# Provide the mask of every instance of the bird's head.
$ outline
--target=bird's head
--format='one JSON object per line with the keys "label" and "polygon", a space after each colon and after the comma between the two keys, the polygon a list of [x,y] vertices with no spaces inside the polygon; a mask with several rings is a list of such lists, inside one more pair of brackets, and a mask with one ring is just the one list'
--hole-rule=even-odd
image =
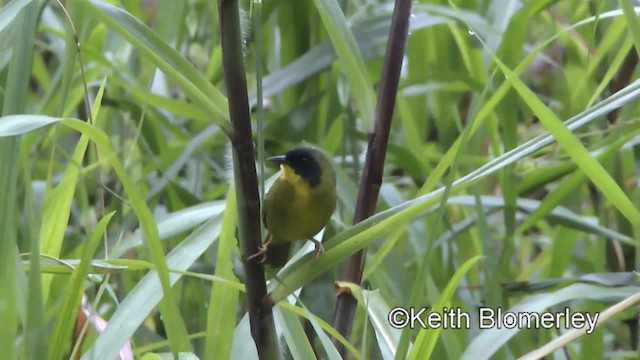
{"label": "bird's head", "polygon": [[328,158],[320,151],[312,148],[311,148],[304,147],[291,150],[284,155],[270,157],[266,159],[280,164],[283,179],[293,182],[303,180],[308,184],[310,188],[314,188],[324,182],[335,183],[335,172]]}

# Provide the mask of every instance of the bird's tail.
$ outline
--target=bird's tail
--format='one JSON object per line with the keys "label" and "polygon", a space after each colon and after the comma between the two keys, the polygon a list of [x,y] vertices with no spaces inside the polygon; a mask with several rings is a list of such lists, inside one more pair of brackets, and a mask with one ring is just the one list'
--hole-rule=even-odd
{"label": "bird's tail", "polygon": [[282,242],[284,243],[270,244],[267,249],[266,258],[265,262],[269,267],[278,269],[283,267],[289,259],[291,244],[290,242]]}

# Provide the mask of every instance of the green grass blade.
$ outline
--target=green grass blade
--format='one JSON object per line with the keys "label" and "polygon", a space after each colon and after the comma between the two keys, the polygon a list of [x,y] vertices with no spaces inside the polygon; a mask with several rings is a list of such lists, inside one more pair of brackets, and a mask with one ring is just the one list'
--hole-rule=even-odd
{"label": "green grass blade", "polygon": [[[157,223],[160,240],[166,240],[170,238],[181,234],[198,226],[215,216],[222,214],[225,209],[225,202],[221,201],[213,201],[200,204],[174,212],[168,215],[162,220]],[[139,231],[109,251],[110,258],[120,258],[128,251],[135,247],[144,245],[144,235]]]}
{"label": "green grass blade", "polygon": [[[163,297],[163,292],[156,270],[146,274],[122,302],[110,319],[106,329],[91,347],[83,356],[83,360],[115,358],[119,351],[143,322]],[[183,271],[190,267],[196,259],[202,255],[219,235],[221,230],[221,219],[214,218],[184,239],[167,257],[167,266],[173,270],[179,270]],[[170,276],[170,284],[175,284],[182,276],[173,272]]]}
{"label": "green grass blade", "polygon": [[[227,329],[236,328],[236,317],[238,302],[238,292],[227,288],[221,284],[214,284],[210,296],[207,319],[207,334],[205,338],[205,358],[230,358],[233,333]],[[227,202],[222,222],[222,229],[218,245],[215,272],[215,276],[233,281],[237,281],[233,271],[233,253],[237,243],[235,236],[237,218],[235,188],[231,185],[227,194]]]}
{"label": "green grass blade", "polygon": [[354,99],[361,116],[365,123],[369,124],[373,124],[373,115],[375,107],[375,96],[373,92],[372,84],[368,74],[361,55],[354,37],[347,23],[345,16],[336,0],[314,0],[323,22],[336,51],[338,59],[344,73],[347,78],[351,88],[351,95]]}
{"label": "green grass blade", "polygon": [[[516,313],[527,312],[535,312],[540,313],[553,306],[564,303],[571,300],[589,300],[602,301],[621,300],[637,293],[637,287],[633,286],[621,287],[605,287],[593,285],[581,284],[574,284],[550,293],[535,295],[521,302],[507,311]],[[490,359],[502,346],[519,333],[520,329],[494,328],[482,330],[480,334],[474,338],[465,350],[462,356],[461,360],[479,360]]]}
{"label": "green grass blade", "polygon": [[[62,179],[56,187],[46,192],[42,212],[42,222],[40,230],[41,253],[53,257],[60,257],[60,253],[64,236],[71,210],[72,202],[80,174],[81,170],[79,166],[85,156],[89,141],[89,138],[85,135],[81,135],[69,164],[66,169]],[[42,281],[43,293],[43,297],[45,304],[49,296],[49,292],[53,276],[49,275],[44,275]]]}
{"label": "green grass blade", "polygon": [[286,310],[305,318],[310,322],[324,349],[327,359],[334,360],[338,360],[342,359],[335,346],[327,334],[327,333],[335,338],[339,339],[340,342],[345,345],[355,359],[361,359],[360,355],[355,348],[342,337],[331,325],[314,315],[304,306],[300,307],[295,306],[288,303],[281,303],[279,306],[281,310]]}
{"label": "green grass blade", "polygon": [[176,51],[159,36],[145,25],[124,10],[107,3],[96,0],[90,0],[89,3],[92,8],[92,14],[132,44],[138,50],[146,56],[170,78],[181,86],[182,90],[201,106],[203,111],[215,115],[210,120],[218,124],[224,124],[228,118],[228,106],[226,98],[220,91],[211,84],[194,68],[192,64]]}
{"label": "green grass blade", "polygon": [[[401,330],[391,327],[389,320],[389,315],[391,312],[391,308],[382,296],[379,291],[370,290],[366,291],[362,291],[362,299],[361,304],[366,310],[373,326],[378,342],[378,346],[384,359],[393,360],[395,356],[400,340]],[[409,351],[413,348],[413,344],[409,342]]]}
{"label": "green grass blade", "polygon": [[143,230],[145,242],[149,251],[160,280],[162,287],[164,298],[160,305],[169,339],[172,344],[172,350],[176,351],[187,350],[191,351],[191,345],[188,339],[186,329],[170,286],[169,275],[167,264],[162,245],[159,239],[157,225],[144,199],[130,178],[122,164],[115,155],[109,139],[104,132],[84,122],[71,120],[67,120],[63,123],[89,137],[97,146],[100,157],[103,161],[108,160],[116,173],[128,197],[132,207],[137,216]]}
{"label": "green grass blade", "polygon": [[[0,347],[3,357],[10,359],[18,358],[17,339],[19,325],[29,333],[24,340],[25,356],[30,359],[34,357],[36,352],[44,348],[42,338],[37,327],[42,321],[41,300],[37,292],[31,293],[34,297],[29,306],[37,306],[33,314],[25,315],[25,305],[27,301],[26,286],[27,277],[18,261],[18,233],[16,227],[19,217],[15,206],[22,201],[17,197],[20,142],[20,138],[1,138],[0,143],[0,195],[3,200],[0,204],[0,314],[3,324],[0,328]],[[33,46],[37,24],[38,10],[36,2],[15,1],[0,9],[0,31],[5,30],[11,34],[2,33],[3,37],[11,38],[13,42],[7,69],[2,71],[4,75],[0,81],[1,115],[21,113],[28,111],[28,98],[33,52]],[[38,282],[32,275],[30,285]]]}
{"label": "green grass blade", "polygon": [[275,321],[281,324],[285,340],[293,359],[317,359],[305,332],[297,316],[288,311],[282,311],[280,307],[274,307],[274,315]]}
{"label": "green grass blade", "polygon": [[628,31],[630,36],[632,39],[635,46],[636,51],[640,56],[640,25],[638,17],[634,8],[634,3],[630,1],[619,0],[618,3],[619,3],[625,17]]}
{"label": "green grass blade", "polygon": [[[450,308],[453,295],[455,294],[459,284],[468,271],[483,257],[481,256],[477,256],[465,262],[455,273],[447,284],[438,301],[429,312],[442,314],[445,308]],[[425,357],[429,358],[433,352],[436,342],[441,331],[440,327],[425,329],[421,329],[414,343],[414,347],[410,354],[410,359],[420,359]]]}
{"label": "green grass blade", "polygon": [[25,134],[38,129],[55,123],[60,121],[60,118],[41,115],[7,115],[0,118],[0,137],[10,137]]}
{"label": "green grass blade", "polygon": [[563,123],[519,78],[516,74],[507,67],[493,54],[493,59],[522,98],[536,115],[558,143],[576,163],[585,174],[622,213],[633,223],[635,227],[640,227],[640,213],[624,192],[597,160],[593,159],[588,151],[580,141]]}
{"label": "green grass blade", "polygon": [[0,32],[4,30],[14,21],[22,9],[24,7],[34,1],[32,0],[18,0],[16,1],[12,1],[7,4],[0,9]]}
{"label": "green grass blade", "polygon": [[75,321],[82,298],[87,275],[89,272],[92,258],[96,251],[99,245],[106,228],[115,212],[111,212],[102,218],[89,238],[83,250],[79,265],[73,270],[64,298],[62,307],[58,313],[54,328],[50,338],[50,349],[49,358],[54,359],[62,358],[69,352],[72,339],[72,330],[75,325]]}

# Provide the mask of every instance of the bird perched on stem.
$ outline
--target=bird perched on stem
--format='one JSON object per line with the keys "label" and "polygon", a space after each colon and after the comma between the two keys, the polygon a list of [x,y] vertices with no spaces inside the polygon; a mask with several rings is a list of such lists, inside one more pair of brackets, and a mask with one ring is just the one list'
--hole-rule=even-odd
{"label": "bird perched on stem", "polygon": [[335,171],[328,157],[317,149],[304,147],[294,149],[281,156],[276,156],[266,159],[280,164],[282,173],[270,189],[265,197],[263,208],[263,221],[268,233],[259,251],[248,258],[265,262],[273,268],[280,268],[286,263],[289,257],[291,242],[299,240],[309,240],[315,243],[315,253],[316,259],[325,251],[321,242],[313,238],[328,222],[336,206],[337,200]]}

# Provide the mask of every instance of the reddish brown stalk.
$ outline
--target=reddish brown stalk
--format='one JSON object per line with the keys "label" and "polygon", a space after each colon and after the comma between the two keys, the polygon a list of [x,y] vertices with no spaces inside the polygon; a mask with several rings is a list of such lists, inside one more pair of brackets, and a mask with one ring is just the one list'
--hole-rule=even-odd
{"label": "reddish brown stalk", "polygon": [[[369,141],[362,175],[354,218],[354,224],[363,221],[375,213],[379,192],[382,182],[385,158],[400,76],[408,32],[408,28],[412,0],[396,0],[388,42],[383,71],[379,86],[378,99],[375,115],[373,132],[369,134]],[[338,293],[333,325],[347,340],[351,332],[357,302],[353,295],[345,288],[340,288]],[[349,258],[344,269],[342,280],[360,285],[362,278],[366,255],[365,249]],[[345,347],[336,341],[336,345],[342,356],[345,357]]]}

